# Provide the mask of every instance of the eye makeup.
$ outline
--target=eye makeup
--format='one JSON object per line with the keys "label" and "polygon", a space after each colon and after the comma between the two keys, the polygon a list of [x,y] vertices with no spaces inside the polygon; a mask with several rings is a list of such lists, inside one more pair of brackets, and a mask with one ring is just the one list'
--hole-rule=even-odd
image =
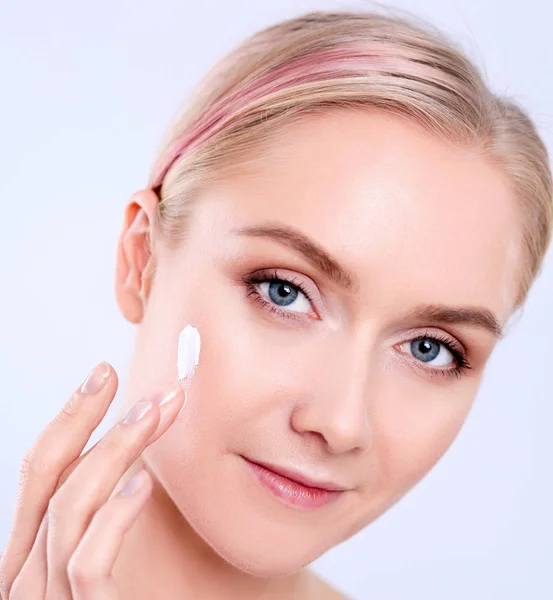
{"label": "eye makeup", "polygon": [[[417,368],[422,369],[432,376],[453,377],[459,377],[472,368],[469,362],[465,351],[459,342],[443,333],[436,333],[427,331],[419,335],[410,338],[396,346],[401,346],[418,342],[427,341],[434,342],[445,348],[452,356],[453,360],[453,367],[445,367],[425,366],[425,362],[420,360],[410,355]],[[403,351],[399,350],[404,354],[408,354]]]}
{"label": "eye makeup", "polygon": [[[263,269],[242,278],[247,290],[247,295],[251,300],[276,317],[289,321],[302,322],[309,320],[321,320],[314,306],[313,294],[299,278],[282,273],[279,269]],[[427,376],[434,377],[459,378],[469,370],[473,368],[469,362],[466,351],[461,343],[444,333],[425,331],[420,334],[407,339],[400,343],[395,345],[403,359]],[[304,296],[313,309],[311,314],[289,310],[276,304],[260,287],[265,283],[286,285],[288,289]],[[426,363],[409,353],[399,349],[400,345],[428,341],[438,344],[452,355],[452,366],[448,367],[441,366],[437,367]]]}
{"label": "eye makeup", "polygon": [[[260,306],[276,316],[297,321],[314,320],[319,320],[319,316],[315,308],[315,303],[312,294],[306,285],[296,277],[289,275],[285,275],[277,269],[268,269],[259,271],[243,277],[243,281],[247,289],[247,294],[254,302],[259,303]],[[313,313],[305,313],[287,310],[276,305],[260,290],[260,286],[265,283],[276,284],[283,284],[303,295],[312,308]]]}

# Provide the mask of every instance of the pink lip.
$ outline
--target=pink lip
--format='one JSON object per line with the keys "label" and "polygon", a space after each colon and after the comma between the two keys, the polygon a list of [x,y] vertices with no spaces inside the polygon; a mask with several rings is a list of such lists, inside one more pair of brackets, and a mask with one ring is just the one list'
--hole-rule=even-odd
{"label": "pink lip", "polygon": [[285,503],[298,508],[311,509],[322,507],[337,499],[344,490],[332,483],[320,482],[316,483],[300,475],[281,468],[253,462],[243,457],[251,471],[256,477],[259,483],[273,493],[277,498]]}

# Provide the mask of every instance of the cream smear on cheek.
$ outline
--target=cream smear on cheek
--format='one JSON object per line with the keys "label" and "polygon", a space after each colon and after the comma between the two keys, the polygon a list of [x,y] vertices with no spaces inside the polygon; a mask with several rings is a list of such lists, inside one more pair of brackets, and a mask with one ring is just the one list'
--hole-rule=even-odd
{"label": "cream smear on cheek", "polygon": [[177,367],[178,369],[178,380],[181,385],[193,375],[199,362],[200,350],[200,335],[197,329],[190,325],[186,325],[179,336],[178,345]]}

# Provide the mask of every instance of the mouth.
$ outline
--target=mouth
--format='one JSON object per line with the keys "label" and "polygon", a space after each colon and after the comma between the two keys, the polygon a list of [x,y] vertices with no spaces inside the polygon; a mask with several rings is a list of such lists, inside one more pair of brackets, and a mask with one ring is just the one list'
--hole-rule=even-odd
{"label": "mouth", "polygon": [[274,497],[287,505],[306,510],[319,508],[337,500],[348,489],[331,482],[323,481],[317,481],[297,472],[265,463],[255,462],[241,456],[245,461],[250,471],[261,485],[270,492]]}

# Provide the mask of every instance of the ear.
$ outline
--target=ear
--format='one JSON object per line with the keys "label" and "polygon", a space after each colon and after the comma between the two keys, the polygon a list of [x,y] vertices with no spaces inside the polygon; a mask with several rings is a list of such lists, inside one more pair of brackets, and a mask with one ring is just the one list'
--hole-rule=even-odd
{"label": "ear", "polygon": [[118,306],[124,317],[132,323],[138,323],[142,320],[154,270],[154,261],[152,253],[153,241],[152,237],[156,211],[159,199],[153,190],[147,189],[134,193],[125,209],[123,227],[118,240],[117,248],[115,282],[115,293]]}

